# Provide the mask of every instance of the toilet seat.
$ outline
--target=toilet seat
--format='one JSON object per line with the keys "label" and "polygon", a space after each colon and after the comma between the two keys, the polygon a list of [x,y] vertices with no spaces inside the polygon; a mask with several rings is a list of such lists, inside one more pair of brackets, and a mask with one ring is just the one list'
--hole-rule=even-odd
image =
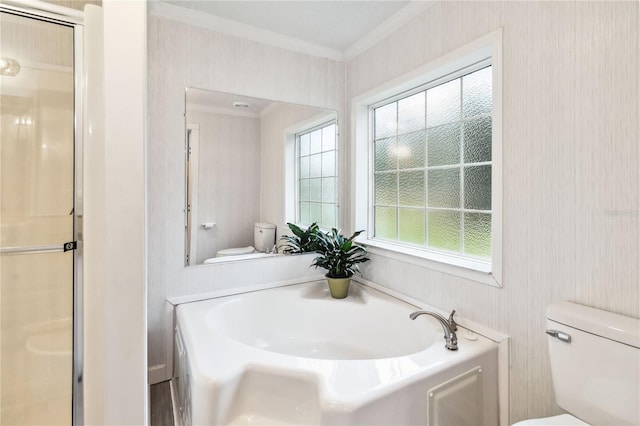
{"label": "toilet seat", "polygon": [[252,246],[246,246],[248,247],[229,248],[217,251],[216,257],[241,255],[253,253],[256,249]]}
{"label": "toilet seat", "polygon": [[564,414],[556,416],[543,418],[534,419],[530,419],[515,423],[513,426],[583,426],[588,424],[573,416],[569,414]]}

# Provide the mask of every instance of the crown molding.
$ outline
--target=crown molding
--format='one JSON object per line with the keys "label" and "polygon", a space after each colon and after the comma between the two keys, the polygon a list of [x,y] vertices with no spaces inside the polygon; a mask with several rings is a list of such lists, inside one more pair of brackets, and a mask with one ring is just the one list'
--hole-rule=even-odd
{"label": "crown molding", "polygon": [[326,58],[341,62],[349,61],[372,47],[396,31],[423,11],[437,2],[439,0],[413,0],[380,24],[375,27],[343,52],[299,39],[213,15],[203,13],[163,1],[153,1],[148,3],[149,13],[155,16],[170,19],[194,26],[218,32],[317,57]]}
{"label": "crown molding", "polygon": [[363,53],[399,29],[423,11],[437,2],[437,0],[412,0],[411,2],[370,31],[357,41],[345,51],[343,55],[345,61],[351,60]]}
{"label": "crown molding", "polygon": [[344,54],[340,51],[256,27],[213,15],[203,13],[162,1],[148,2],[149,13],[155,16],[175,20],[190,25],[230,35],[305,54],[322,58],[326,58],[341,62],[344,61]]}

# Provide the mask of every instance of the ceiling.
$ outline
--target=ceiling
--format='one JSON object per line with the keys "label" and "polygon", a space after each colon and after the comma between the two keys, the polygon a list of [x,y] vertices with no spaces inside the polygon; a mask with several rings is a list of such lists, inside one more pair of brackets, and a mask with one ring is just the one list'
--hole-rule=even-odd
{"label": "ceiling", "polygon": [[329,57],[333,59],[343,59],[358,53],[369,47],[417,15],[419,11],[427,7],[434,0],[321,0],[317,1],[299,0],[280,1],[264,0],[155,0],[150,3],[150,11],[157,15],[186,22],[192,25],[203,26],[222,32],[319,56]]}
{"label": "ceiling", "polygon": [[339,51],[345,51],[372,29],[396,13],[410,2],[406,0],[378,1],[306,1],[302,0],[296,1],[212,1],[174,0],[169,3],[195,10],[302,40]]}

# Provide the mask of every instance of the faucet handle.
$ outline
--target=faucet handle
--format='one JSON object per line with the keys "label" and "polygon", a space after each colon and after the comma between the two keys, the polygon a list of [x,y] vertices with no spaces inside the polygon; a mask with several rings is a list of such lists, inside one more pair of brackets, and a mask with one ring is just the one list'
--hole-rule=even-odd
{"label": "faucet handle", "polygon": [[454,309],[449,316],[448,320],[450,324],[453,331],[457,331],[457,324],[454,319],[454,315],[456,312]]}

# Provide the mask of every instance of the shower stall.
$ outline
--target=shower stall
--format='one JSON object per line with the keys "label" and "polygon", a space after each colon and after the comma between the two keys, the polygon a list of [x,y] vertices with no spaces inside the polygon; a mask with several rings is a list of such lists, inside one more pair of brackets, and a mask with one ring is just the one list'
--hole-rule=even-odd
{"label": "shower stall", "polygon": [[51,6],[41,10],[26,9],[14,2],[0,3],[0,337],[0,425],[58,425],[82,424],[81,239],[81,147],[82,123],[80,87],[82,63],[82,13],[61,13],[62,8]]}

